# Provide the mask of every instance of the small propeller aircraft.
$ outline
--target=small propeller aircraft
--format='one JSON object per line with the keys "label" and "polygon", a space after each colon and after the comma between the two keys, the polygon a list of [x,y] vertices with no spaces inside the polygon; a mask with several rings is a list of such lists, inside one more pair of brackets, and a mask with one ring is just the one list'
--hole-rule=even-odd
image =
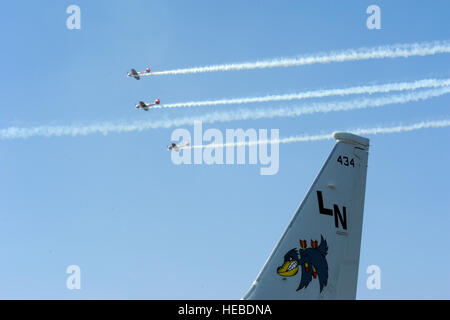
{"label": "small propeller aircraft", "polygon": [[190,142],[189,141],[183,144],[178,145],[175,143],[171,143],[167,148],[168,150],[172,150],[177,152],[181,151],[179,150],[187,147],[190,146]]}
{"label": "small propeller aircraft", "polygon": [[160,103],[160,99],[156,99],[154,103],[152,103],[146,104],[145,102],[141,101],[134,107],[138,109],[144,109],[142,110],[148,111],[148,110],[156,105],[159,105]]}
{"label": "small propeller aircraft", "polygon": [[131,73],[130,71],[127,75],[128,77],[132,77],[136,79],[136,80],[140,80],[140,77],[143,75],[149,74],[151,71],[152,70],[148,67],[145,72],[138,72],[134,69],[131,69]]}

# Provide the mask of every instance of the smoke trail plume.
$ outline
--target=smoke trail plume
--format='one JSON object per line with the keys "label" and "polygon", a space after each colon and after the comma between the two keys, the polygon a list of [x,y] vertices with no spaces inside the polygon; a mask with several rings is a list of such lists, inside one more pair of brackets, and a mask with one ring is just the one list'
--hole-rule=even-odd
{"label": "smoke trail plume", "polygon": [[199,101],[184,102],[160,105],[157,105],[151,108],[161,109],[166,108],[193,107],[239,104],[258,103],[286,101],[299,100],[311,98],[320,98],[332,96],[341,96],[361,94],[365,94],[386,93],[394,91],[401,91],[414,90],[426,88],[436,88],[450,85],[450,79],[424,79],[419,81],[392,83],[377,85],[357,86],[340,89],[333,89],[309,91],[293,94],[271,95],[260,97],[253,97],[215,100]]}
{"label": "smoke trail plume", "polygon": [[144,74],[141,76],[175,75],[211,72],[238,71],[244,70],[299,66],[315,64],[324,64],[328,63],[375,59],[392,58],[433,55],[441,53],[450,53],[450,41],[444,41],[426,42],[418,43],[389,45],[369,48],[349,49],[341,51],[300,56],[293,58],[281,58],[251,62],[213,65],[207,66],[162,71]]}
{"label": "smoke trail plume", "polygon": [[54,136],[83,136],[98,133],[106,135],[109,133],[122,133],[136,131],[142,131],[152,129],[178,127],[188,125],[192,125],[197,121],[201,121],[205,123],[227,122],[237,120],[253,120],[265,118],[273,118],[296,117],[317,113],[323,113],[356,110],[363,109],[380,107],[393,104],[401,104],[426,100],[435,97],[441,96],[450,92],[450,86],[434,89],[428,89],[424,91],[391,95],[375,98],[362,98],[339,102],[330,102],[310,104],[306,106],[295,106],[271,109],[251,110],[238,110],[234,112],[217,112],[191,117],[158,120],[154,121],[137,121],[129,123],[114,123],[108,122],[81,126],[77,125],[71,126],[43,126],[27,128],[11,127],[0,130],[0,139],[6,139],[27,138],[37,136],[49,137]]}
{"label": "smoke trail plume", "polygon": [[[347,130],[345,131],[359,135],[367,135],[388,134],[408,132],[417,130],[433,128],[442,128],[450,126],[450,119],[443,119],[445,120],[433,121],[425,121],[409,125],[402,125],[390,127],[377,127],[365,129],[355,129]],[[248,142],[242,142],[219,144],[197,145],[182,148],[185,149],[189,148],[194,149],[217,148],[235,147],[240,146],[248,146],[266,144],[286,144],[300,142],[310,142],[333,139],[333,133],[326,134],[294,136],[277,140],[252,141]]]}

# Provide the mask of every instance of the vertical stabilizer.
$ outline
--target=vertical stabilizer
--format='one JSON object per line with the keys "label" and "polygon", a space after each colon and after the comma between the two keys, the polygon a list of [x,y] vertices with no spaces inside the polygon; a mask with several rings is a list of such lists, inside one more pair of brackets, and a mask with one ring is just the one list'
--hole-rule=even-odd
{"label": "vertical stabilizer", "polygon": [[369,140],[349,133],[337,132],[333,134],[337,142],[296,213],[253,284],[243,299],[355,299],[356,294],[363,216],[368,156]]}

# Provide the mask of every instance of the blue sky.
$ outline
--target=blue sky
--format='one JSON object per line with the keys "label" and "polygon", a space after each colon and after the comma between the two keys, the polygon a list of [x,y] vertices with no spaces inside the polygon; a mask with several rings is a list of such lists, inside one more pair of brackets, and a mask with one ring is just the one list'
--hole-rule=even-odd
{"label": "blue sky", "polygon": [[[0,140],[0,298],[46,298],[225,299],[241,298],[257,275],[332,148],[334,141],[280,145],[280,171],[274,176],[261,176],[257,165],[174,166],[166,150],[173,128],[119,134]],[[204,108],[140,112],[132,107],[139,101],[160,98],[163,103],[288,93],[369,84],[449,77],[449,54],[401,59],[373,60],[287,68],[144,78],[140,82],[125,77],[130,68],[160,70],[290,56],[351,48],[450,39],[449,1],[225,1],[43,1],[16,1],[3,4],[0,16],[2,51],[0,128],[87,124],[108,121],[134,121],[203,114]],[[371,137],[357,299],[450,299],[450,257],[447,252],[450,207],[448,181],[450,156],[448,127]],[[298,118],[237,121],[203,126],[207,128],[279,128],[281,136],[326,133],[341,129],[402,124],[449,118],[447,95],[429,100],[368,110],[311,115]],[[374,263],[382,268],[381,290],[367,290],[365,269]],[[66,289],[66,266],[74,264],[81,266],[82,290]],[[66,29],[66,8],[73,3],[81,7],[81,30]],[[368,30],[366,8],[372,4],[380,5],[382,30]]]}

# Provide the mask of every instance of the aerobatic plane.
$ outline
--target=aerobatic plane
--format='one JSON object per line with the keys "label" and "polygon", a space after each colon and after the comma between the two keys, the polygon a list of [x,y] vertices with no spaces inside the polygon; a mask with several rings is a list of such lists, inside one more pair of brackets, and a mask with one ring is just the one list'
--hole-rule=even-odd
{"label": "aerobatic plane", "polygon": [[283,300],[320,299],[355,299],[356,295],[362,231],[367,169],[368,161],[369,139],[345,132],[337,132],[333,134],[337,142],[329,156],[295,214],[247,293],[243,298],[253,300],[279,299]]}
{"label": "aerobatic plane", "polygon": [[172,150],[178,152],[179,152],[181,148],[182,149],[186,147],[190,146],[190,142],[189,141],[183,144],[178,145],[175,143],[171,143],[167,148],[168,150]]}
{"label": "aerobatic plane", "polygon": [[140,77],[143,75],[149,74],[151,71],[152,70],[148,67],[145,72],[138,72],[134,69],[131,69],[131,73],[130,71],[127,75],[128,77],[132,77],[136,79],[136,80],[140,80]]}
{"label": "aerobatic plane", "polygon": [[160,99],[156,99],[154,103],[150,103],[148,104],[142,101],[139,102],[139,104],[135,105],[135,108],[139,109],[143,109],[143,110],[147,111],[151,108],[155,106],[160,104]]}

